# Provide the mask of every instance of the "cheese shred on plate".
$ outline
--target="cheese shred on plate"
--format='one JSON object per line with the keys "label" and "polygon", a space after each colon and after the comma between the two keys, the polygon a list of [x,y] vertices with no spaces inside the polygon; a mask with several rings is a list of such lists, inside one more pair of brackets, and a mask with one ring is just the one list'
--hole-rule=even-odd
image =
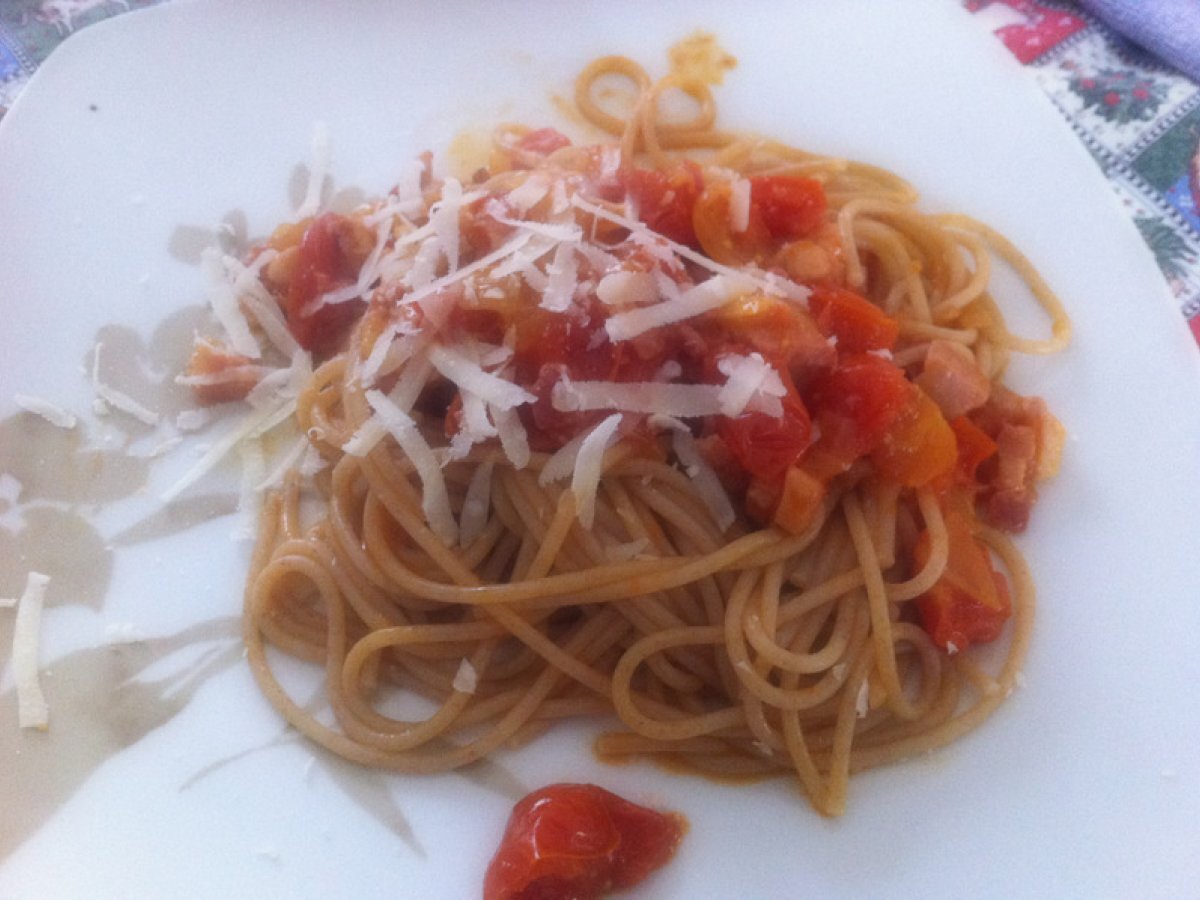
{"label": "cheese shred on plate", "polygon": [[17,611],[13,634],[12,659],[18,706],[19,726],[24,729],[48,730],[49,721],[49,709],[40,684],[39,660],[41,619],[46,588],[50,580],[47,575],[32,571],[28,574],[24,592],[17,602]]}

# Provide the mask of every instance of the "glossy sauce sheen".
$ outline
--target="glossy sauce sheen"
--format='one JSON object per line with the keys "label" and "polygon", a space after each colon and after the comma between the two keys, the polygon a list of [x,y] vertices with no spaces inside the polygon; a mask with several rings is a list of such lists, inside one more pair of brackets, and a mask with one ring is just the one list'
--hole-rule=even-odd
{"label": "glossy sauce sheen", "polygon": [[484,884],[483,900],[588,900],[637,885],[671,859],[686,829],[686,822],[679,814],[664,814],[629,802],[595,785],[559,784],[536,790],[517,803],[510,818],[500,846],[487,871]]}

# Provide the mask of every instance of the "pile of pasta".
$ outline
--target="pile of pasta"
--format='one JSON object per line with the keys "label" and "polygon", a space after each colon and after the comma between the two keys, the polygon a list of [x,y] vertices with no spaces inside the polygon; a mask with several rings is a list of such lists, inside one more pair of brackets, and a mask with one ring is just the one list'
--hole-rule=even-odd
{"label": "pile of pasta", "polygon": [[[1063,432],[1040,400],[1016,395],[1001,383],[1010,352],[1047,353],[1065,346],[1070,328],[1058,300],[1004,238],[965,216],[922,213],[912,187],[884,170],[718,129],[709,84],[678,72],[654,83],[632,60],[611,56],[588,65],[576,84],[577,109],[604,139],[575,143],[554,129],[500,128],[488,164],[462,180],[438,174],[426,153],[388,194],[345,215],[310,208],[237,260],[208,260],[226,287],[213,305],[220,328],[197,344],[186,378],[202,402],[247,401],[259,435],[292,421],[300,436],[279,488],[267,495],[245,597],[245,640],[262,691],[298,731],[351,761],[407,773],[445,772],[534,739],[560,720],[588,717],[603,726],[594,748],[604,758],[648,757],[703,774],[752,778],[791,773],[822,814],[844,810],[849,774],[944,745],[984,722],[1014,687],[1030,637],[1035,589],[1009,534],[1024,529],[1041,480],[1056,470]],[[993,254],[1017,268],[1051,318],[1051,338],[1035,341],[1010,334],[988,288]],[[274,674],[269,646],[322,667],[330,718],[291,697]],[[991,672],[975,659],[974,647],[1000,638],[1005,652]],[[396,695],[423,697],[425,713],[410,719],[391,711]],[[671,118],[663,108],[683,98],[692,114]]]}

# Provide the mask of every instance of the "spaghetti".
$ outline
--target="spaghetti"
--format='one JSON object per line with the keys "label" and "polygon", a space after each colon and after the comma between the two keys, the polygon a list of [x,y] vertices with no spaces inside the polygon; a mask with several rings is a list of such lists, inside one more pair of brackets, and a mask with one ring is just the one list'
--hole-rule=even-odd
{"label": "spaghetti", "polygon": [[[259,360],[220,337],[198,344],[188,378],[209,403],[247,396],[261,407],[280,384],[297,383],[295,418],[304,436],[281,488],[267,496],[245,597],[245,645],[259,686],[292,726],[355,763],[414,773],[447,771],[532,739],[564,718],[593,717],[612,726],[595,744],[603,758],[647,756],[710,775],[754,778],[792,772],[816,809],[833,816],[844,810],[849,774],[947,744],[986,720],[1014,687],[1030,637],[1035,592],[1024,562],[1004,532],[1023,529],[1039,480],[1055,470],[1062,432],[1040,401],[1011,393],[1000,383],[1010,352],[1047,353],[1065,346],[1070,328],[1061,305],[1027,261],[1000,235],[966,217],[923,214],[909,185],[883,170],[719,130],[710,87],[693,71],[654,82],[631,60],[610,56],[590,64],[577,81],[576,107],[611,142],[578,146],[551,129],[501,128],[489,164],[464,183],[434,176],[428,159],[387,196],[344,217],[328,213],[280,227],[234,274],[242,302],[222,312]],[[1014,265],[1052,319],[1051,338],[1036,340],[1010,334],[988,289],[992,253]],[[273,673],[267,645],[322,666],[332,723],[292,699]],[[968,648],[1007,634],[999,671],[987,672]],[[386,708],[397,690],[429,701],[427,715],[405,718]],[[612,84],[633,84],[637,98],[623,114],[610,109]],[[690,119],[670,118],[661,109],[679,92],[695,107]]]}

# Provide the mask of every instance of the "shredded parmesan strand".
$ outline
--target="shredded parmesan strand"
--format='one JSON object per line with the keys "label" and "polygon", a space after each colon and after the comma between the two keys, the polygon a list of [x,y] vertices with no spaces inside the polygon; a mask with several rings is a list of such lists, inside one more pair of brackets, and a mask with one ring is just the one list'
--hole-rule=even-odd
{"label": "shredded parmesan strand", "polygon": [[321,198],[324,181],[329,171],[332,147],[329,129],[326,123],[319,121],[314,123],[312,138],[312,164],[310,168],[305,197],[295,212],[296,218],[307,218],[315,215],[321,209]]}
{"label": "shredded parmesan strand", "polygon": [[619,215],[586,200],[576,194],[571,199],[572,204],[583,211],[628,229],[634,237],[668,248],[678,256],[700,265],[714,273],[739,281],[747,281],[766,293],[800,302],[806,302],[810,293],[809,289],[789,280],[770,273],[752,274],[718,263],[686,246],[673,241],[653,231],[635,219]]}
{"label": "shredded parmesan strand", "polygon": [[76,416],[65,409],[49,401],[35,396],[19,393],[14,396],[14,400],[18,407],[30,413],[41,417],[54,426],[69,430],[76,426],[77,420]]}
{"label": "shredded parmesan strand", "polygon": [[477,466],[468,485],[462,508],[460,520],[460,543],[465,547],[470,545],[483,531],[486,525],[491,506],[491,486],[495,460],[488,458]]}
{"label": "shredded parmesan strand", "polygon": [[412,463],[423,485],[423,509],[430,528],[448,546],[453,546],[457,540],[457,526],[454,520],[445,483],[438,460],[414,421],[380,390],[372,389],[365,392],[365,397],[388,431]]}
{"label": "shredded parmesan strand", "polygon": [[575,498],[576,514],[579,521],[585,528],[591,528],[594,517],[595,498],[602,472],[603,458],[606,451],[615,442],[622,415],[618,413],[606,418],[587,434],[579,448],[572,477],[571,488]]}
{"label": "shredded parmesan strand", "polygon": [[165,503],[173,500],[215,468],[242,440],[259,436],[271,430],[294,413],[296,405],[295,399],[287,399],[276,407],[267,407],[247,416],[210,446],[206,453],[182,476],[172,485],[159,495]]}
{"label": "shredded parmesan strand", "polygon": [[677,458],[694,484],[700,497],[712,515],[714,520],[721,532],[725,532],[736,520],[736,513],[729,497],[715,472],[699,451],[689,430],[685,429],[674,429],[673,438],[673,449]]}
{"label": "shredded parmesan strand", "polygon": [[92,375],[93,390],[96,396],[102,403],[117,409],[151,426],[157,425],[159,421],[159,415],[138,402],[126,394],[102,382],[99,375],[101,352],[103,344],[99,341],[94,348]]}
{"label": "shredded parmesan strand", "polygon": [[468,694],[475,694],[477,686],[477,673],[470,661],[463,658],[452,682],[452,688],[456,691]]}
{"label": "shredded parmesan strand", "polygon": [[624,382],[572,381],[565,379],[554,385],[551,394],[551,403],[556,410],[568,412],[609,409],[648,414],[658,413],[679,418],[690,418],[721,414],[721,386],[702,384],[673,384],[657,382]]}
{"label": "shredded parmesan strand", "polygon": [[50,580],[48,575],[32,571],[28,573],[24,591],[18,602],[13,635],[12,657],[18,704],[19,726],[23,729],[36,729],[44,731],[48,729],[49,711],[40,683],[39,663],[41,618],[46,588]]}

